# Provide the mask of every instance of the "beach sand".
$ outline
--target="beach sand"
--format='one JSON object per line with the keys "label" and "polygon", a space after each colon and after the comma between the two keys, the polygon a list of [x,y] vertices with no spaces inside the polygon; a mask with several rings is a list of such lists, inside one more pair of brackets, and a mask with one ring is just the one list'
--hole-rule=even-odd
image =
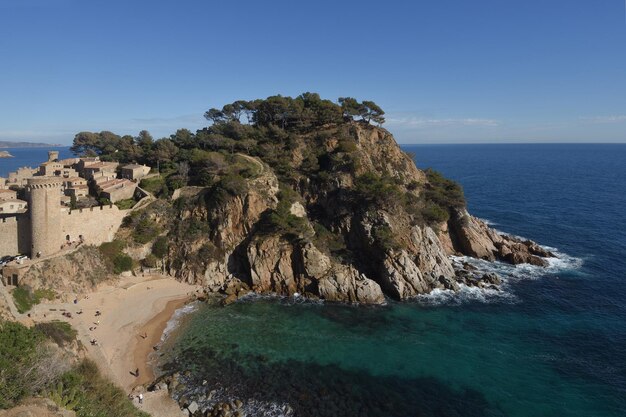
{"label": "beach sand", "polygon": [[[149,278],[139,277],[122,278],[113,285],[102,286],[97,291],[78,297],[78,303],[62,303],[54,302],[37,305],[31,312],[32,319],[37,322],[42,321],[60,320],[69,322],[78,332],[78,338],[85,347],[88,356],[97,363],[102,373],[108,376],[128,393],[138,386],[151,382],[154,376],[148,360],[154,346],[158,344],[168,321],[176,310],[199,294],[201,287],[181,283],[171,278],[160,276],[154,276]],[[169,403],[162,393],[146,393],[144,403],[140,408],[147,410],[153,406],[151,397],[160,404]],[[63,311],[71,312],[72,318],[62,316]],[[90,343],[93,339],[97,340],[97,346]],[[139,368],[139,376],[132,375]],[[100,311],[101,315],[96,316],[96,311]],[[171,399],[170,408],[175,403]]]}

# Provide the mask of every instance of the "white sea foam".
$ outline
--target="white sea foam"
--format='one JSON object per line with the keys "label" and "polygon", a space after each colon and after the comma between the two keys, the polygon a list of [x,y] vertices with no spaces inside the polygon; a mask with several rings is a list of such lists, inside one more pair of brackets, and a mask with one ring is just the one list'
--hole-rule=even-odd
{"label": "white sea foam", "polygon": [[[489,273],[496,273],[502,280],[499,290],[488,288],[469,287],[461,283],[459,292],[437,289],[428,294],[418,296],[416,300],[426,305],[456,305],[471,302],[477,302],[490,303],[494,302],[505,303],[513,303],[519,301],[512,291],[511,284],[522,280],[534,280],[557,274],[564,271],[574,271],[580,269],[583,264],[583,259],[570,256],[553,247],[543,246],[541,247],[553,253],[556,257],[546,259],[548,266],[544,267],[527,264],[513,265],[499,261],[493,262],[466,256],[451,256],[450,258],[455,268],[462,269],[464,263],[471,264],[480,274]],[[525,237],[516,237],[522,240],[527,240]]]}
{"label": "white sea foam", "polygon": [[427,305],[458,305],[470,302],[477,302],[488,303],[492,302],[509,303],[515,303],[517,299],[514,294],[503,289],[498,290],[496,289],[472,287],[461,284],[458,292],[442,289],[436,289],[427,294],[418,295],[416,298],[420,303]]}
{"label": "white sea foam", "polygon": [[481,221],[490,227],[495,226],[499,224],[488,219],[481,218],[477,218]]}
{"label": "white sea foam", "polygon": [[161,342],[165,341],[171,332],[176,329],[179,325],[183,317],[194,312],[199,308],[200,304],[197,302],[192,302],[194,303],[187,304],[180,308],[175,311],[172,316],[167,323],[165,328],[161,337]]}

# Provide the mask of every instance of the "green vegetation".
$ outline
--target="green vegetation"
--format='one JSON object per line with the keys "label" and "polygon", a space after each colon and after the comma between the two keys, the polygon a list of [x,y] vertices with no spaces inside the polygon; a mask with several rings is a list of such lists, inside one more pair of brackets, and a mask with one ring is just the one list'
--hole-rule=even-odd
{"label": "green vegetation", "polygon": [[41,333],[32,330],[16,322],[0,322],[0,409],[6,409],[16,404],[19,400],[32,393],[29,387],[28,375],[24,371],[32,367],[40,358],[40,354],[37,350],[38,345],[42,342],[44,337]]}
{"label": "green vegetation", "polygon": [[119,254],[114,258],[113,263],[113,272],[116,274],[120,274],[120,273],[132,270],[133,266],[133,259],[129,256],[125,254]]}
{"label": "green vegetation", "polygon": [[78,417],[150,417],[144,413],[134,407],[122,390],[101,376],[96,365],[92,361],[84,360],[75,365],[55,346],[51,342],[57,343],[62,346],[75,340],[75,331],[66,323],[56,322],[40,324],[30,329],[16,322],[0,322],[0,409],[6,409],[14,406],[26,397],[36,395],[47,396],[60,406],[75,411]]}
{"label": "green vegetation", "polygon": [[75,411],[78,417],[117,417],[121,416],[136,417],[150,417],[145,413],[140,411],[131,404],[123,390],[107,380],[101,375],[95,363],[84,359],[80,364],[70,371],[62,375],[50,395],[53,400],[58,401]]}
{"label": "green vegetation", "polygon": [[136,203],[135,199],[130,198],[132,199],[127,199],[118,201],[114,203],[120,210],[126,210],[131,209]]}
{"label": "green vegetation", "polygon": [[316,222],[312,225],[315,233],[313,238],[315,245],[317,248],[330,254],[342,258],[347,258],[348,253],[344,239],[340,234],[334,233],[329,230],[322,224]]}
{"label": "green vegetation", "polygon": [[43,299],[54,300],[57,295],[55,291],[50,289],[38,289],[33,291],[27,287],[18,287],[14,289],[12,294],[18,311],[23,314],[29,311],[33,305],[39,304]]}
{"label": "green vegetation", "polygon": [[442,207],[446,207],[457,208],[462,207],[466,204],[462,188],[458,183],[444,177],[438,172],[430,168],[425,171],[428,180],[428,184],[426,188],[425,197],[431,201]]}
{"label": "green vegetation", "polygon": [[165,179],[161,176],[150,177],[152,178],[142,179],[140,182],[139,187],[152,194],[158,196],[162,194],[165,183]]}
{"label": "green vegetation", "polygon": [[131,257],[122,252],[126,246],[125,242],[118,239],[111,242],[104,243],[99,247],[100,251],[104,256],[114,273],[119,274],[123,272],[132,270],[133,266],[133,261]]}
{"label": "green vegetation", "polygon": [[157,223],[153,219],[148,216],[141,216],[138,222],[134,226],[133,234],[133,238],[135,242],[141,244],[145,244],[151,241],[157,237],[160,233],[160,229]]}
{"label": "green vegetation", "polygon": [[[194,132],[181,128],[170,136],[155,140],[144,130],[136,137],[116,135],[110,132],[81,132],[76,135],[72,149],[76,153],[100,155],[103,160],[143,163],[157,168],[159,175],[141,181],[140,187],[160,198],[147,208],[131,213],[124,221],[129,243],[144,244],[154,242],[151,254],[142,263],[151,268],[180,245],[194,242],[193,249],[185,252],[200,265],[210,259],[221,256],[225,249],[215,236],[216,226],[225,219],[224,206],[236,199],[241,199],[245,208],[251,201],[246,196],[252,191],[265,195],[263,190],[250,190],[254,183],[249,180],[260,176],[268,166],[281,183],[277,208],[263,212],[253,232],[278,233],[289,239],[305,238],[314,240],[316,245],[329,254],[348,260],[362,255],[350,252],[351,240],[345,238],[345,220],[356,213],[360,216],[382,210],[392,216],[399,216],[404,224],[436,226],[448,220],[452,211],[465,204],[461,187],[432,170],[426,171],[427,180],[406,178],[395,173],[405,162],[403,154],[400,166],[396,162],[396,155],[384,162],[385,152],[368,153],[367,145],[372,140],[388,141],[387,132],[377,131],[370,125],[385,123],[384,111],[374,102],[342,97],[336,102],[323,99],[317,94],[305,93],[297,97],[274,96],[252,101],[240,100],[207,111],[204,115],[210,125]],[[386,250],[399,249],[402,245],[387,226],[379,226],[372,231],[377,245]],[[188,185],[204,187],[197,197],[180,198],[171,203],[172,191]],[[118,250],[109,260],[118,272],[132,267],[132,261]],[[306,207],[309,218],[301,218],[291,213],[291,207],[297,200]],[[172,259],[175,270],[183,260]],[[119,202],[120,207],[130,203]]]}
{"label": "green vegetation", "polygon": [[356,178],[355,183],[355,190],[360,204],[364,203],[368,205],[381,205],[393,203],[400,199],[402,192],[394,180],[388,177],[383,177],[373,173],[366,173]]}
{"label": "green vegetation", "polygon": [[61,321],[50,321],[52,322],[37,323],[34,328],[61,347],[62,347],[76,340],[77,332],[69,323]]}
{"label": "green vegetation", "polygon": [[302,217],[299,217],[291,213],[291,208],[294,203],[298,201],[298,194],[293,190],[286,186],[282,186],[278,195],[279,201],[276,209],[267,213],[265,221],[266,230],[270,232],[279,232],[289,237],[297,237],[311,232],[307,219]]}
{"label": "green vegetation", "polygon": [[[98,132],[80,132],[76,134],[71,151],[78,155],[99,155],[102,160],[143,163],[159,169],[161,176],[141,180],[140,187],[159,197],[168,197],[173,190],[188,184],[210,186],[219,178],[230,172],[248,178],[258,172],[259,166],[252,166],[250,161],[233,155],[239,152],[254,156],[259,155],[282,176],[288,176],[293,169],[288,154],[295,144],[295,135],[308,133],[331,126],[341,126],[349,121],[358,120],[362,123],[384,123],[384,111],[372,101],[359,102],[352,98],[340,98],[338,103],[323,99],[317,94],[308,92],[296,97],[271,96],[263,100],[244,101],[239,100],[224,106],[220,109],[209,109],[204,116],[213,124],[194,133],[186,129],[180,129],[168,137],[156,140],[146,131],[141,131],[138,136],[120,136],[108,131]],[[353,152],[354,144],[342,141],[339,153]],[[309,154],[305,157],[307,168],[316,166],[316,154]]]}
{"label": "green vegetation", "polygon": [[382,249],[386,251],[395,250],[399,250],[403,248],[401,244],[397,240],[393,232],[390,227],[386,225],[381,225],[383,226],[378,226],[373,229],[373,235],[376,240],[376,242]]}
{"label": "green vegetation", "polygon": [[165,257],[167,255],[169,247],[168,241],[167,237],[161,236],[156,239],[152,247],[152,253],[155,257],[160,259]]}

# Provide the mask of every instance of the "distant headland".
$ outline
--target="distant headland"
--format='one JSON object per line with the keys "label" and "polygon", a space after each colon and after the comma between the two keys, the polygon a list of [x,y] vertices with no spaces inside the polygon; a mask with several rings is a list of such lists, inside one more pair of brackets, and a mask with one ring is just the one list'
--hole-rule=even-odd
{"label": "distant headland", "polygon": [[27,142],[7,141],[0,141],[0,148],[24,148],[29,147],[27,148],[34,147],[60,147],[60,144],[40,143]]}

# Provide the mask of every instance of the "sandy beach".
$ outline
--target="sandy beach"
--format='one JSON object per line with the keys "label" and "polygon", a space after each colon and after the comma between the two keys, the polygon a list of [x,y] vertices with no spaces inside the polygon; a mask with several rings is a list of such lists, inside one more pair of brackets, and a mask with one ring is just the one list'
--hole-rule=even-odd
{"label": "sandy beach", "polygon": [[[89,357],[97,363],[102,372],[111,378],[129,394],[136,386],[150,382],[154,376],[152,370],[148,364],[148,357],[160,340],[167,323],[175,311],[195,296],[201,287],[184,284],[167,277],[155,276],[150,278],[136,277],[123,278],[114,285],[103,286],[94,292],[78,297],[78,303],[46,303],[38,305],[31,311],[31,316],[34,321],[62,320],[71,323],[78,332],[78,338],[86,348]],[[62,315],[64,311],[70,312],[73,318],[68,318]],[[95,345],[90,344],[92,340],[97,341]],[[138,368],[138,375],[134,374]]]}

